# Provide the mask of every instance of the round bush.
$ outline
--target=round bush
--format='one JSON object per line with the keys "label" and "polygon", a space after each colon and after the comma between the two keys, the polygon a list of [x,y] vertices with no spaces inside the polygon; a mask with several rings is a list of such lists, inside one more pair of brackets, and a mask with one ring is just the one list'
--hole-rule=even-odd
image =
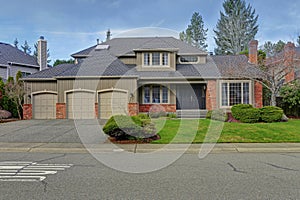
{"label": "round bush", "polygon": [[250,108],[246,109],[242,109],[240,112],[240,117],[239,115],[240,119],[239,120],[244,123],[255,123],[259,122],[261,114],[260,111],[260,109],[256,108]]}
{"label": "round bush", "polygon": [[281,121],[282,117],[284,113],[282,109],[278,107],[274,106],[266,106],[260,109],[261,113],[261,117],[262,121],[269,123],[273,122],[277,122]]}
{"label": "round bush", "polygon": [[144,113],[139,113],[137,116],[141,119],[150,119],[149,115]]}
{"label": "round bush", "polygon": [[232,106],[231,110],[232,114],[233,117],[238,120],[242,120],[240,119],[243,118],[244,114],[243,110],[248,109],[254,108],[253,107],[253,106],[249,104],[239,104]]}

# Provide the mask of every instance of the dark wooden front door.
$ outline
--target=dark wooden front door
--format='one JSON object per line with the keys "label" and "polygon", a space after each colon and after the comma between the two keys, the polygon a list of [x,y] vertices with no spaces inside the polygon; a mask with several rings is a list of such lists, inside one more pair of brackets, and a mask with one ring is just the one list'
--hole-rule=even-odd
{"label": "dark wooden front door", "polygon": [[176,92],[176,104],[177,110],[192,109],[204,109],[206,108],[205,95],[205,85],[203,84],[196,84],[186,85],[182,84],[184,85],[177,85]]}

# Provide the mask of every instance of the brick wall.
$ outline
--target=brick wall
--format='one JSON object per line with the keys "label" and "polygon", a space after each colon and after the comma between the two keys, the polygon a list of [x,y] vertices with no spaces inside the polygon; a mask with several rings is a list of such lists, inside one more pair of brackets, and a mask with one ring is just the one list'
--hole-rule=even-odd
{"label": "brick wall", "polygon": [[23,119],[26,120],[32,119],[32,104],[24,104],[23,107]]}
{"label": "brick wall", "polygon": [[99,115],[98,112],[99,109],[98,108],[98,103],[95,103],[95,115],[98,120]]}
{"label": "brick wall", "polygon": [[150,110],[154,112],[162,111],[167,112],[176,112],[176,104],[143,104],[139,105],[139,112],[149,112]]}
{"label": "brick wall", "polygon": [[128,112],[129,116],[133,116],[138,115],[139,111],[139,104],[137,103],[128,103]]}
{"label": "brick wall", "polygon": [[213,110],[217,108],[217,84],[216,80],[208,80],[207,84],[206,97],[206,109],[209,110]]}
{"label": "brick wall", "polygon": [[64,103],[57,103],[56,106],[56,119],[66,119],[66,104]]}
{"label": "brick wall", "polygon": [[254,102],[255,100],[254,105],[255,107],[259,108],[263,107],[263,87],[261,83],[257,82],[255,82],[254,89]]}

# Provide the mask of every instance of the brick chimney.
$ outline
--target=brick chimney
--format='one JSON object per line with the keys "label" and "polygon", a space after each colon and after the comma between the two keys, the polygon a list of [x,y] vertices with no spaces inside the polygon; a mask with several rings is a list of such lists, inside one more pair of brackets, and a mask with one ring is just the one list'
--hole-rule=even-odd
{"label": "brick chimney", "polygon": [[295,47],[294,43],[290,42],[288,42],[284,47],[284,57],[286,69],[289,73],[285,76],[285,82],[289,82],[294,80],[295,78],[295,70],[293,65],[295,52]]}
{"label": "brick chimney", "polygon": [[45,37],[41,36],[40,37],[38,41],[37,57],[37,61],[40,67],[40,71],[41,71],[47,68],[47,41],[43,38]]}
{"label": "brick chimney", "polygon": [[109,41],[110,40],[112,35],[111,36],[111,32],[109,28],[106,33],[106,41]]}
{"label": "brick chimney", "polygon": [[258,41],[256,40],[251,40],[249,43],[249,63],[254,64],[258,64],[258,59],[257,55],[258,51],[257,48],[258,50]]}

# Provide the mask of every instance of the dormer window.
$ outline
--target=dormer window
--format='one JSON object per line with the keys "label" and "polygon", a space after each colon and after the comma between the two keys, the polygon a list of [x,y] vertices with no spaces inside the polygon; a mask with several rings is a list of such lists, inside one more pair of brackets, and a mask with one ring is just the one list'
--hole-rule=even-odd
{"label": "dormer window", "polygon": [[198,63],[198,56],[194,55],[186,55],[184,56],[180,56],[180,57],[179,60],[180,58],[180,63]]}
{"label": "dormer window", "polygon": [[149,66],[160,67],[164,67],[169,66],[169,53],[163,52],[146,52],[144,53],[143,54],[143,66]]}

